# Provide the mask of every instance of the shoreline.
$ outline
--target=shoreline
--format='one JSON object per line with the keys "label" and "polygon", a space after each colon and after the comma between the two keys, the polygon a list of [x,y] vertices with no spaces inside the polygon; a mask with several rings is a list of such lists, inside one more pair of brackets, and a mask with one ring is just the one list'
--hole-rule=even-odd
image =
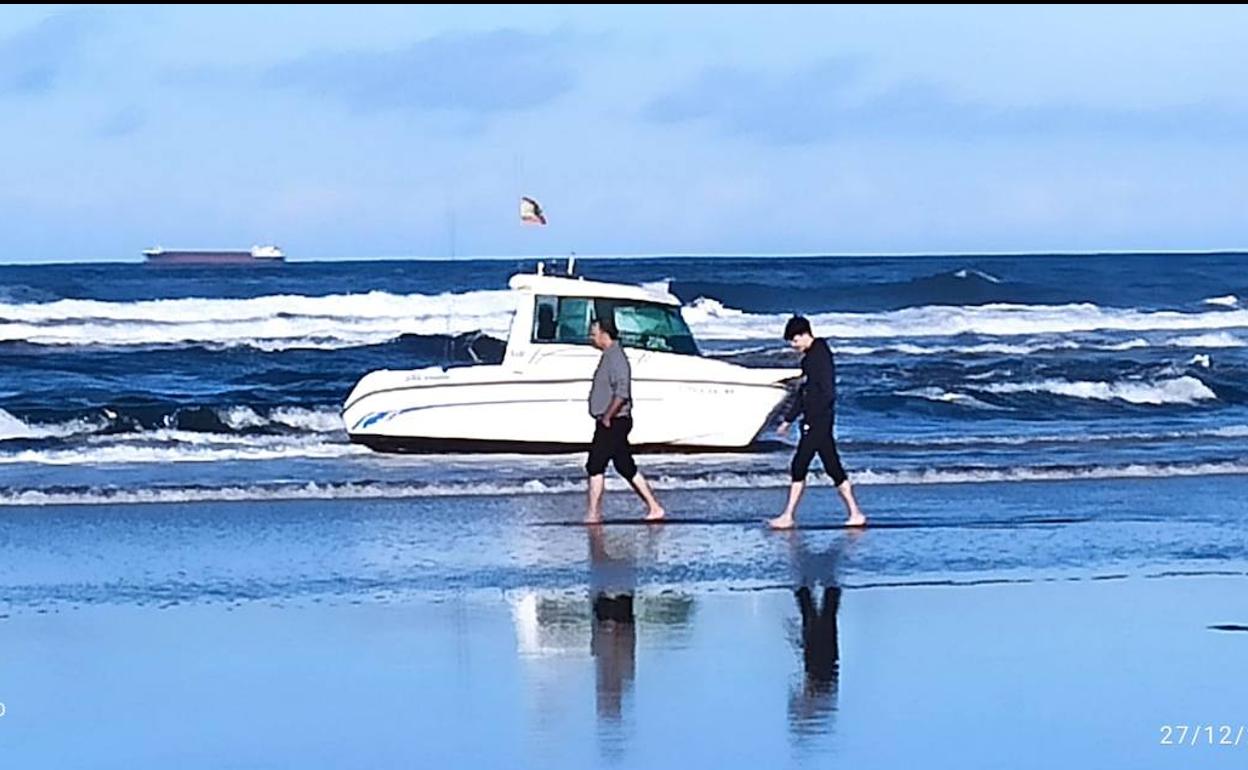
{"label": "shoreline", "polygon": [[850,532],[838,526],[843,516],[837,492],[827,485],[810,488],[796,533],[768,532],[762,521],[783,503],[776,490],[702,490],[663,492],[663,502],[685,522],[643,527],[633,497],[617,487],[607,494],[607,518],[624,524],[585,527],[580,495],[436,497],[372,500],[305,500],[15,507],[0,510],[0,611],[25,613],[68,606],[253,601],[315,602],[430,595],[447,596],[463,591],[564,590],[584,585],[600,545],[642,586],[746,592],[788,583],[796,573],[835,574],[843,586],[1016,582],[1026,584],[1176,574],[1243,573],[1248,570],[1248,476],[1083,481],[1079,485],[1023,484],[888,487],[862,486],[858,497],[876,526]]}

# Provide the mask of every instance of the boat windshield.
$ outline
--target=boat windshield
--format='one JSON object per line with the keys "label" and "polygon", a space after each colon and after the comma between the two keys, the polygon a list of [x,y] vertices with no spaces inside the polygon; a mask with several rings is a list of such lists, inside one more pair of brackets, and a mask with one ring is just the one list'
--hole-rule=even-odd
{"label": "boat windshield", "polygon": [[589,327],[593,320],[600,317],[612,317],[619,332],[621,343],[628,348],[666,352],[688,355],[698,355],[698,350],[692,334],[677,307],[652,302],[618,299],[571,297],[537,296],[532,341],[536,343],[589,344]]}

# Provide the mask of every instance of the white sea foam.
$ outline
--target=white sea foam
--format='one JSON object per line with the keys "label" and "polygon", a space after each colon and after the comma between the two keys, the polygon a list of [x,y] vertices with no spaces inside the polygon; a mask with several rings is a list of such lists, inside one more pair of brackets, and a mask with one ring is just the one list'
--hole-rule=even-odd
{"label": "white sea foam", "polygon": [[93,420],[84,418],[61,423],[29,423],[0,408],[0,441],[11,439],[33,439],[63,437],[97,432],[108,425],[106,419]]}
{"label": "white sea foam", "polygon": [[[53,423],[29,423],[0,408],[0,440],[66,438],[78,436],[90,436],[92,442],[169,442],[206,445],[217,444],[251,445],[264,440],[253,436],[234,436],[216,433],[168,429],[137,430],[132,432],[99,435],[116,420],[116,414],[102,409],[98,416]],[[282,427],[313,434],[344,434],[344,428],[339,411],[335,408],[313,409],[289,406],[277,407],[262,415],[249,406],[237,406],[216,410],[222,422],[231,428],[242,431],[253,428]]]}
{"label": "white sea foam", "polygon": [[[515,300],[509,291],[491,290],[431,295],[375,292],[324,296],[272,295],[246,299],[176,299],[118,302],[67,299],[44,303],[0,303],[0,341],[24,341],[48,345],[107,345],[112,346],[194,344],[213,346],[247,345],[266,350],[301,348],[328,349],[383,343],[404,334],[455,334],[479,330],[501,339],[507,336]],[[810,317],[819,334],[847,340],[894,338],[907,339],[975,334],[985,338],[1104,331],[1211,331],[1248,328],[1248,310],[1231,308],[1201,313],[1104,308],[1086,303],[1061,305],[994,304],[970,306],[925,306],[878,313],[817,313]],[[708,340],[775,339],[788,317],[784,314],[751,313],[725,306],[713,298],[699,298],[683,310],[697,337]],[[1066,346],[1069,340],[1041,344]]]}
{"label": "white sea foam", "polygon": [[1057,379],[1018,383],[999,383],[975,386],[979,390],[996,394],[1044,393],[1079,399],[1102,401],[1119,400],[1134,404],[1149,405],[1181,404],[1190,405],[1200,401],[1215,400],[1217,395],[1200,380],[1190,375],[1176,378],[1151,382],[1126,380],[1110,382],[1098,381],[1072,381]]}
{"label": "white sea foam", "polygon": [[898,353],[917,356],[932,355],[948,356],[977,355],[1024,356],[1043,352],[1062,351],[1121,352],[1155,347],[1176,348],[1235,348],[1248,346],[1248,341],[1227,332],[1212,333],[1165,338],[1154,341],[1138,337],[1117,342],[1058,339],[1037,340],[1017,343],[994,342],[962,345],[919,345],[908,343],[893,343],[876,346],[838,345],[834,348],[837,354],[858,356],[877,355],[881,353]]}
{"label": "white sea foam", "polygon": [[344,427],[339,410],[335,408],[312,409],[285,406],[276,408],[263,415],[246,406],[234,406],[217,412],[223,423],[236,430],[241,430],[279,426],[317,433],[343,433]]}
{"label": "white sea foam", "polygon": [[898,392],[897,395],[922,398],[928,400],[982,409],[999,410],[1004,408],[983,401],[968,394],[946,391],[937,387],[925,387]]}
{"label": "white sea foam", "polygon": [[910,485],[972,483],[1025,482],[1204,476],[1211,475],[1242,475],[1248,473],[1248,464],[1240,462],[1212,462],[1187,465],[1139,463],[1116,466],[1090,466],[1078,468],[1052,467],[987,468],[966,470],[916,470],[881,472],[865,471],[854,474],[854,482],[860,484],[885,484]]}
{"label": "white sea foam", "polygon": [[247,299],[175,299],[122,302],[87,300],[60,300],[48,303],[0,304],[0,318],[9,321],[0,328],[0,341],[23,341],[46,345],[101,345],[118,346],[196,343],[215,345],[249,345],[270,351],[297,348],[329,349],[383,343],[404,334],[453,334],[479,330],[495,336],[506,336],[515,302],[508,291],[476,291],[459,294],[399,295],[376,291],[363,294],[322,296],[273,295]]}
{"label": "white sea foam", "polygon": [[265,461],[295,459],[330,459],[369,455],[371,450],[345,442],[327,441],[315,434],[294,436],[247,436],[163,429],[95,437],[85,445],[68,448],[28,449],[10,452],[0,452],[0,465],[25,464],[67,466],[92,465],[194,463],[237,461]]}
{"label": "white sea foam", "polygon": [[[817,313],[809,318],[819,334],[849,340],[887,337],[908,338],[938,337],[965,334],[999,337],[1105,331],[1197,331],[1248,328],[1248,311],[1242,310],[1196,313],[1108,308],[1085,303],[1064,305],[1029,305],[991,304],[975,306],[924,306],[879,313]],[[775,338],[788,317],[783,314],[755,314],[728,307],[714,299],[700,298],[685,308],[685,316],[698,336],[705,339],[754,339]]]}
{"label": "white sea foam", "polygon": [[1228,333],[1221,332],[1173,338],[1165,343],[1169,346],[1174,347],[1209,348],[1236,348],[1248,346],[1244,339]]}
{"label": "white sea foam", "polygon": [[[580,479],[550,480],[527,479],[522,481],[409,484],[374,482],[332,484],[314,483],[208,487],[162,487],[143,489],[93,488],[67,491],[32,489],[0,489],[0,505],[24,506],[90,504],[177,503],[219,501],[258,501],[304,499],[395,499],[425,497],[462,497],[582,494],[584,485]],[[915,485],[1037,482],[1248,474],[1248,464],[1240,462],[1212,462],[1187,465],[1141,463],[1116,466],[1060,467],[1019,467],[877,471],[869,469],[856,472],[853,479],[860,485]],[[783,488],[789,484],[783,473],[738,473],[722,472],[691,479],[664,475],[651,479],[658,489],[702,490]],[[623,482],[611,477],[608,487],[623,492]],[[821,476],[812,478],[812,485],[826,486],[832,483]]]}
{"label": "white sea foam", "polygon": [[964,268],[955,272],[954,276],[960,279],[967,279],[973,276],[991,283],[996,284],[1003,283],[1001,279],[985,272],[973,269]]}
{"label": "white sea foam", "polygon": [[1023,356],[1044,351],[1073,350],[1123,350],[1135,347],[1146,347],[1148,343],[1142,340],[1103,345],[1080,343],[1068,340],[1051,340],[1028,343],[989,343],[961,345],[936,345],[928,346],[905,343],[896,343],[877,346],[835,345],[835,353],[840,354],[862,356],[893,352],[915,356],[942,355],[946,356],[977,355]]}
{"label": "white sea foam", "polygon": [[[1149,432],[1145,431],[1127,431],[1108,433],[1093,433],[1085,432],[1001,435],[956,435],[922,436],[880,439],[873,436],[863,438],[863,443],[895,447],[912,447],[916,449],[925,449],[935,446],[946,447],[975,448],[983,446],[1025,446],[1049,444],[1071,444],[1170,441],[1184,441],[1208,439],[1248,438],[1248,425],[1231,425],[1202,429]],[[848,447],[853,447],[856,441],[842,436],[840,443]]]}

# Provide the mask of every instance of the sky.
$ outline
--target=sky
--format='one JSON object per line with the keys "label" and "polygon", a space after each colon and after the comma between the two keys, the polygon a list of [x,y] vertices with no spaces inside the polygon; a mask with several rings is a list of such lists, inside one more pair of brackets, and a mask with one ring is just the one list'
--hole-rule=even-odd
{"label": "sky", "polygon": [[[1215,6],[943,7],[670,6],[642,7],[515,6],[102,7],[6,6],[0,9],[0,262],[139,260],[144,248],[281,246],[292,260],[557,254],[858,253],[1235,249],[1248,243],[1248,8]],[[517,214],[521,194],[540,200],[550,220],[546,228],[524,227]]]}

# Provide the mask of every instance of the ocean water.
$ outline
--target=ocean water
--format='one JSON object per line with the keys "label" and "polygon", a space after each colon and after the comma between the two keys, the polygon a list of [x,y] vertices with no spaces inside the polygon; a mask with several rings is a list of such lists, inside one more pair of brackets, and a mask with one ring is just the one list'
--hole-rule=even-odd
{"label": "ocean water", "polygon": [[[508,276],[533,269],[535,260],[294,263],[264,270],[152,269],[140,264],[0,266],[0,505],[250,499],[396,498],[438,495],[544,495],[580,489],[582,457],[388,457],[348,443],[337,411],[353,384],[369,370],[497,361],[511,318]],[[705,352],[747,365],[795,364],[779,335],[788,313],[806,313],[836,352],[840,390],[838,430],[847,467],[862,485],[1226,475],[1248,472],[1248,254],[1190,254],[772,258],[668,258],[580,260],[579,271],[590,278],[668,284]],[[647,457],[643,465],[661,488],[767,488],[785,485],[786,449],[731,454]]]}

